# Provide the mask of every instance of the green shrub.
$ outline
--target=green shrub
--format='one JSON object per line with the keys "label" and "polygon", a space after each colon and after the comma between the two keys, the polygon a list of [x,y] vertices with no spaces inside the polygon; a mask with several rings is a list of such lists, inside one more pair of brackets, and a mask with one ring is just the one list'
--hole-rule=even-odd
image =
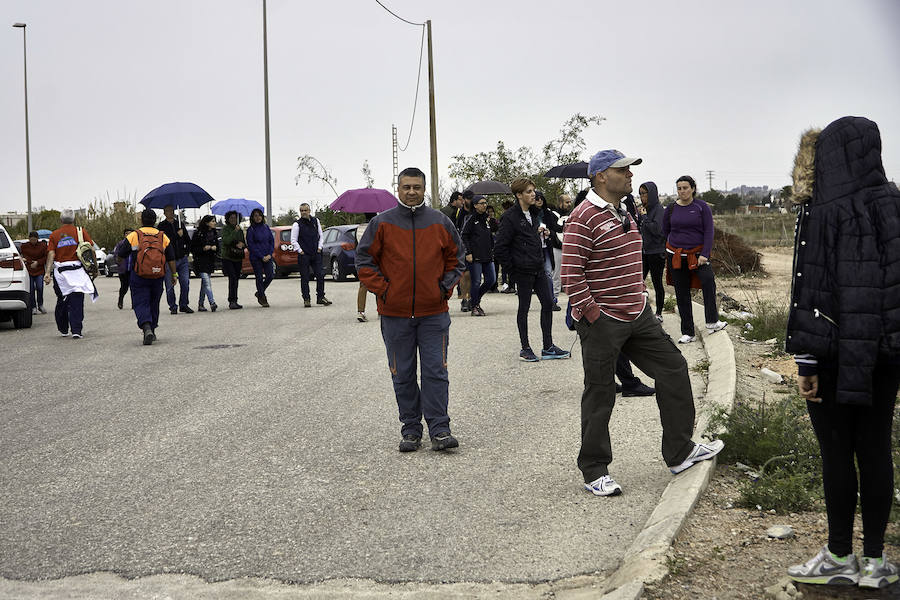
{"label": "green shrub", "polygon": [[743,463],[752,468],[759,476],[742,486],[739,505],[749,507],[761,506],[765,510],[773,509],[781,513],[811,509],[821,492],[821,467],[818,444],[808,418],[804,402],[796,393],[767,403],[765,397],[756,405],[739,400],[730,412],[719,408],[710,419],[709,431],[717,432],[726,445],[718,459],[726,463]]}
{"label": "green shrub", "polygon": [[675,312],[677,305],[677,301],[675,296],[671,295],[666,295],[664,302],[664,310],[668,312]]}
{"label": "green shrub", "polygon": [[[786,303],[781,303],[765,300],[758,300],[751,305],[752,318],[746,320],[725,318],[730,322],[741,328],[742,336],[750,340],[763,341],[775,338],[777,347],[783,347],[785,339],[789,309]],[[746,328],[745,323],[749,323],[753,329]]]}

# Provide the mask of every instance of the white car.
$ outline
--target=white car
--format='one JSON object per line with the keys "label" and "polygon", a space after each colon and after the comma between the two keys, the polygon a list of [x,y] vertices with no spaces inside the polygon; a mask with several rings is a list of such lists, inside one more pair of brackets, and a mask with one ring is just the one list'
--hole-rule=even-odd
{"label": "white car", "polygon": [[0,224],[0,322],[12,319],[14,327],[18,329],[32,327],[32,311],[30,305],[30,282],[27,270],[19,252],[5,228]]}

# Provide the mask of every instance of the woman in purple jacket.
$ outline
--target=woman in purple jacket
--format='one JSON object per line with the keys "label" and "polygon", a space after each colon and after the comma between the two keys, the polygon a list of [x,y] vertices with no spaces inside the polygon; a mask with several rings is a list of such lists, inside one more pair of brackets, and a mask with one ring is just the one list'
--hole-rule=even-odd
{"label": "woman in purple jacket", "polygon": [[706,327],[709,334],[722,329],[728,324],[720,321],[716,301],[716,285],[710,261],[714,232],[712,213],[708,205],[703,201],[696,198],[696,183],[692,177],[686,175],[679,178],[676,183],[678,198],[666,208],[663,218],[663,234],[666,239],[666,249],[667,265],[676,294],[676,299],[680,317],[682,337],[677,341],[682,344],[696,341],[691,300],[691,287],[702,287]]}
{"label": "woman in purple jacket", "polygon": [[259,209],[253,209],[250,216],[251,223],[246,233],[246,237],[250,262],[254,272],[257,290],[255,295],[259,304],[263,307],[269,307],[265,292],[274,277],[274,265],[273,261],[274,243],[274,237],[270,228],[266,223],[263,212]]}

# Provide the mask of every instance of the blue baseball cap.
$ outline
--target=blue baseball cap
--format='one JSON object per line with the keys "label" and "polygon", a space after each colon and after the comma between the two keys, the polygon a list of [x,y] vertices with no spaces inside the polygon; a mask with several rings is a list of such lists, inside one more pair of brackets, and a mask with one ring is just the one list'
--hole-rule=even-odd
{"label": "blue baseball cap", "polygon": [[590,178],[596,173],[604,171],[608,168],[612,167],[617,168],[641,164],[643,159],[639,158],[626,157],[622,152],[614,149],[600,151],[593,155],[589,161],[587,173]]}

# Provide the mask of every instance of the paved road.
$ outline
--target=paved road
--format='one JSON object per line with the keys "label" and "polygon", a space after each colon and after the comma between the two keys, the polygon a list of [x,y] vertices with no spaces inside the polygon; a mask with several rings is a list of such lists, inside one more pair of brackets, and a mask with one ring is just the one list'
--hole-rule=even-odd
{"label": "paved road", "polygon": [[[113,572],[128,577],[185,572],[213,582],[255,576],[297,583],[357,577],[382,582],[541,582],[588,574],[601,578],[615,569],[671,478],[660,456],[660,428],[654,398],[620,398],[613,416],[614,475],[626,492],[618,498],[596,498],[583,491],[576,465],[582,372],[578,343],[571,361],[518,362],[514,296],[491,294],[483,302],[486,318],[472,318],[453,301],[449,356],[452,427],[462,446],[455,452],[398,453],[399,425],[372,295],[367,324],[355,321],[356,281],[326,284],[333,306],[301,308],[298,279],[275,280],[268,294],[273,308],[263,309],[252,302],[253,278],[240,282],[244,310],[161,317],[157,344],[144,348],[132,312],[115,308],[116,278],[98,280],[101,299],[86,308],[85,339],[58,338],[51,314],[36,317],[33,329],[19,332],[0,324],[0,345],[16,347],[21,369],[6,364],[0,395],[0,577],[12,580],[53,579],[93,572]],[[576,339],[555,312],[555,342],[568,349]],[[534,346],[541,345],[535,305],[530,321]],[[225,305],[225,279],[214,278],[215,297]],[[686,348],[689,363],[702,359],[702,346]],[[692,372],[699,409],[704,383]],[[200,284],[192,280],[192,299]]]}

